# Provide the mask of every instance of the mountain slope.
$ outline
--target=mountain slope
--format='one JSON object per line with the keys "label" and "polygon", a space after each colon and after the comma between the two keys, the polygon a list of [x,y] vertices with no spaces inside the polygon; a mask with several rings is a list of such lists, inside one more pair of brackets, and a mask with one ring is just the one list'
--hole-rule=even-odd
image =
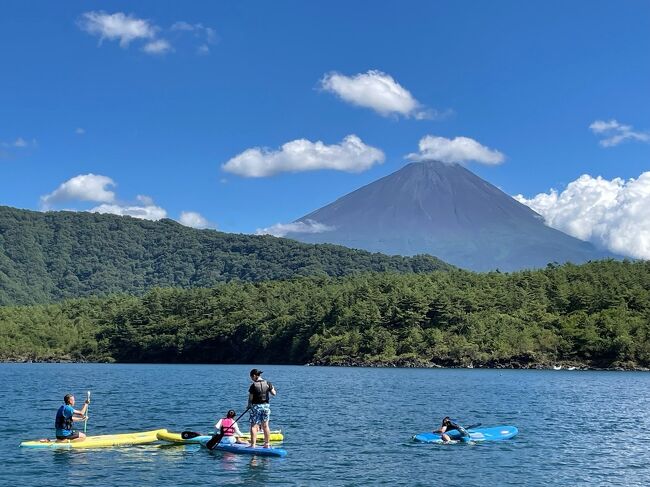
{"label": "mountain slope", "polygon": [[598,250],[589,243],[581,241],[545,225],[541,216],[460,165],[429,161],[409,164],[397,172],[365,186],[297,220],[301,222],[313,221],[326,225],[331,230],[313,234],[291,233],[286,236],[305,242],[327,242],[387,254],[410,255],[426,253],[463,268],[482,271],[495,269],[512,270],[545,266],[549,262],[569,262],[579,263],[612,255]]}
{"label": "mountain slope", "polygon": [[171,220],[154,222],[119,216],[77,212],[35,212],[0,206],[0,305],[37,303],[66,298],[113,293],[140,294],[153,287],[208,287],[220,282],[285,279],[297,276],[317,275],[340,276],[369,271],[424,272],[451,268],[447,264],[428,256],[409,258],[384,256],[333,245],[309,245],[269,236],[255,236],[223,233],[212,230],[197,230],[183,226]]}

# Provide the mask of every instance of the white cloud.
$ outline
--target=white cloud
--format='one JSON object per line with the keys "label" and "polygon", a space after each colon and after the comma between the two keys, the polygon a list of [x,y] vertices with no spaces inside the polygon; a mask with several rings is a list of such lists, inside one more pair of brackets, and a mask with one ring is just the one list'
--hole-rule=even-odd
{"label": "white cloud", "polygon": [[[0,142],[0,146],[7,148],[16,148],[20,149],[25,148],[30,146],[30,142],[26,140],[22,137],[18,137],[12,142],[5,142],[7,141]],[[36,139],[32,139],[31,146],[37,146],[37,143]]]}
{"label": "white cloud", "polygon": [[116,186],[115,182],[107,176],[90,174],[76,176],[63,183],[53,192],[41,197],[42,206],[46,209],[56,203],[67,201],[76,200],[109,203],[114,201],[115,197],[115,193],[106,188]]}
{"label": "white cloud", "polygon": [[183,21],[179,21],[174,23],[171,27],[171,31],[184,31],[193,33],[196,37],[204,39],[208,43],[212,43],[216,42],[217,38],[215,30],[200,23],[191,24]]}
{"label": "white cloud", "polygon": [[75,132],[78,135],[84,135],[86,130],[80,127],[76,129]]}
{"label": "white cloud", "polygon": [[183,211],[180,216],[179,221],[182,225],[198,229],[202,229],[214,227],[208,220],[199,213],[190,211]]}
{"label": "white cloud", "polygon": [[102,11],[93,11],[82,14],[78,24],[81,29],[92,35],[99,36],[101,42],[105,39],[114,40],[118,40],[121,47],[126,48],[133,41],[137,39],[151,39],[155,38],[158,28],[147,20],[138,18],[119,12],[112,14],[108,14]]}
{"label": "white cloud", "polygon": [[484,146],[475,140],[467,137],[456,137],[452,139],[436,136],[427,135],[419,141],[419,153],[408,154],[407,158],[414,161],[433,160],[449,163],[466,163],[472,161],[488,165],[496,165],[501,163],[505,160],[505,156],[500,152]]}
{"label": "white cloud", "polygon": [[161,55],[171,51],[172,48],[169,42],[163,39],[157,39],[147,43],[142,49],[145,52],[149,54],[154,54]]}
{"label": "white cloud", "polygon": [[335,228],[312,220],[307,220],[304,222],[300,221],[286,224],[280,223],[264,228],[255,230],[257,235],[262,235],[266,234],[278,237],[283,237],[290,233],[321,233],[333,230]]}
{"label": "white cloud", "polygon": [[88,210],[91,212],[106,214],[113,214],[123,216],[130,216],[136,218],[156,221],[166,217],[167,213],[166,210],[154,204],[152,199],[150,197],[138,195],[138,200],[143,204],[137,205],[103,204]]}
{"label": "white cloud", "polygon": [[361,73],[354,76],[348,76],[335,72],[328,73],[321,80],[321,86],[324,90],[334,93],[344,100],[355,105],[372,109],[383,116],[398,115],[420,119],[433,117],[435,112],[425,110],[409,91],[396,82],[390,75],[377,70],[371,70],[366,73]]}
{"label": "white cloud", "polygon": [[650,142],[650,132],[642,132],[634,131],[632,126],[621,124],[615,119],[608,120],[610,121],[596,120],[589,127],[593,133],[605,137],[599,141],[599,144],[604,147],[613,147],[627,140],[635,140],[645,142]]}
{"label": "white cloud", "polygon": [[613,252],[635,258],[650,259],[650,172],[644,172],[636,179],[625,180],[617,178],[611,180],[585,175],[568,184],[565,190],[561,192],[552,189],[547,193],[541,193],[530,199],[517,194],[516,199],[542,215],[548,225],[583,240],[588,240],[600,247],[606,248]]}
{"label": "white cloud", "polygon": [[304,139],[300,139],[285,143],[278,152],[260,148],[248,149],[222,165],[222,170],[245,177],[265,177],[284,172],[298,172],[323,169],[330,169],[349,172],[361,172],[368,169],[374,165],[384,161],[384,154],[381,150],[364,144],[360,138],[355,135],[348,135],[340,144],[326,145],[320,141],[314,142]]}

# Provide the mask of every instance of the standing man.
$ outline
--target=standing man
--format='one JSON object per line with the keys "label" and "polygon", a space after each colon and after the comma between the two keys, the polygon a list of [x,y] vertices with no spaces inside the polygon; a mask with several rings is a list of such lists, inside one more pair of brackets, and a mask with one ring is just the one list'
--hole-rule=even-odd
{"label": "standing man", "polygon": [[269,395],[276,396],[276,391],[273,385],[261,377],[262,371],[255,368],[250,371],[250,377],[253,382],[249,388],[248,406],[250,410],[251,442],[251,447],[255,447],[257,438],[258,428],[261,424],[264,436],[264,447],[269,448],[270,429],[269,426],[270,414]]}
{"label": "standing man", "polygon": [[78,410],[74,410],[75,398],[71,393],[64,396],[64,404],[57,410],[55,421],[55,429],[56,439],[61,441],[64,440],[81,441],[85,439],[86,435],[73,429],[73,422],[85,420],[88,406],[90,402],[89,399],[86,400],[82,409]]}

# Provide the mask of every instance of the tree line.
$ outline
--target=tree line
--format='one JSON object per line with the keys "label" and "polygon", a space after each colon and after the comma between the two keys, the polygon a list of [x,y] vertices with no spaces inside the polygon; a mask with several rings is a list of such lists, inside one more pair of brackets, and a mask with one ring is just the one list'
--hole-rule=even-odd
{"label": "tree line", "polygon": [[0,305],[44,303],[79,297],[122,293],[140,295],[155,287],[209,287],[219,283],[234,281],[250,282],[291,278],[295,276],[330,276],[335,277],[367,272],[429,272],[453,267],[435,258],[424,255],[412,257],[389,256],[332,245],[312,245],[270,236],[255,236],[189,228],[167,219],[155,222],[128,217],[82,212],[36,212],[0,206]]}
{"label": "tree line", "polygon": [[420,274],[368,273],[342,277],[318,276],[298,277],[277,281],[223,283],[210,288],[155,288],[140,296],[123,294],[68,300],[53,304],[0,307],[0,358],[4,360],[42,360],[59,359],[126,362],[337,364],[436,364],[450,366],[521,366],[567,362],[602,367],[650,367],[650,263],[606,260],[579,265],[551,265],[541,270],[506,273],[495,272],[479,274],[458,270]]}

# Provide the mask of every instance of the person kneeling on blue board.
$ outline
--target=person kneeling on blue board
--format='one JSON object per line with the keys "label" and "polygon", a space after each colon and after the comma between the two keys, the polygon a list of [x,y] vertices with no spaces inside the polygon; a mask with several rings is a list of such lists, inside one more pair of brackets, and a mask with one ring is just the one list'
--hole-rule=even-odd
{"label": "person kneeling on blue board", "polygon": [[56,439],[60,441],[66,440],[77,441],[83,441],[87,436],[83,433],[73,429],[73,422],[86,420],[86,412],[90,402],[87,398],[82,410],[74,410],[75,398],[71,393],[64,396],[64,404],[57,410],[55,421],[55,429]]}
{"label": "person kneeling on blue board", "polygon": [[443,441],[446,443],[452,440],[446,432],[450,431],[455,430],[459,431],[460,435],[460,441],[465,442],[469,442],[471,438],[467,430],[455,422],[448,416],[443,419],[441,427],[433,433],[440,433]]}
{"label": "person kneeling on blue board", "polygon": [[235,411],[231,409],[227,413],[226,417],[221,419],[215,424],[215,428],[221,433],[224,434],[219,444],[227,444],[244,443],[248,444],[248,441],[240,439],[244,436],[243,435],[234,419],[236,415]]}

